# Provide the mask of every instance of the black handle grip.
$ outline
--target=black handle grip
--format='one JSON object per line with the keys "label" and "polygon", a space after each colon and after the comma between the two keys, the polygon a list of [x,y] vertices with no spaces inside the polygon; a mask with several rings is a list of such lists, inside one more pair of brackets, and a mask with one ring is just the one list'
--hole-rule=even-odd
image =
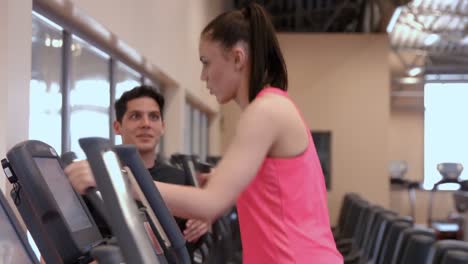
{"label": "black handle grip", "polygon": [[72,163],[76,160],[77,160],[77,157],[75,153],[71,151],[67,152],[66,152],[61,155],[61,159],[65,167]]}
{"label": "black handle grip", "polygon": [[197,172],[202,173],[210,173],[210,172],[212,168],[211,164],[205,163],[206,162],[197,161],[196,166]]}

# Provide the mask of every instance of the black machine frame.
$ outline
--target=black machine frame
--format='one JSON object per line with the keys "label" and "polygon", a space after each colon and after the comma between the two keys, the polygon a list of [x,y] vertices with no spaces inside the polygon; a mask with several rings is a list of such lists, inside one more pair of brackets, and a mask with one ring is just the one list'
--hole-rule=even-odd
{"label": "black machine frame", "polygon": [[42,174],[41,169],[37,163],[37,158],[55,160],[60,167],[60,172],[63,173],[63,164],[60,158],[52,147],[42,142],[34,140],[30,140],[18,144],[8,151],[7,156],[11,170],[15,175],[21,188],[15,193],[13,198],[17,207],[33,237],[34,238],[41,253],[47,263],[73,263],[80,259],[96,245],[101,243],[103,240],[98,228],[82,197],[75,192],[64,174],[65,181],[62,183],[69,184],[74,196],[73,199],[77,199],[81,207],[89,222],[89,226],[73,231],[53,194],[50,186]]}
{"label": "black machine frame", "polygon": [[0,190],[0,203],[1,209],[5,214],[7,219],[6,220],[10,223],[12,228],[16,234],[19,241],[23,247],[25,253],[30,260],[34,264],[39,264],[39,261],[28,241],[26,232],[22,232],[23,230],[18,219],[14,213],[8,202],[6,198]]}

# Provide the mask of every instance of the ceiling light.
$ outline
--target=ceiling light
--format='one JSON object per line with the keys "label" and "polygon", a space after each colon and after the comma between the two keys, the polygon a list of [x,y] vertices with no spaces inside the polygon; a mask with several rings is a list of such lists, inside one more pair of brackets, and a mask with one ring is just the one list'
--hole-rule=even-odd
{"label": "ceiling light", "polygon": [[51,39],[48,37],[47,36],[45,40],[45,44],[48,48],[51,44]]}
{"label": "ceiling light", "polygon": [[392,80],[396,83],[401,84],[409,84],[407,85],[415,84],[419,84],[423,82],[423,79],[414,77],[401,77],[403,78],[399,78]]}
{"label": "ceiling light", "polygon": [[468,36],[464,37],[463,39],[461,39],[459,43],[463,45],[467,45],[468,43]]}
{"label": "ceiling light", "polygon": [[430,46],[438,42],[439,40],[440,42],[440,36],[436,34],[431,34],[427,36],[424,41],[424,45],[429,46]]}
{"label": "ceiling light", "polygon": [[408,75],[412,77],[414,77],[421,74],[423,72],[423,68],[421,67],[414,67],[410,69],[407,72]]}
{"label": "ceiling light", "polygon": [[413,0],[411,4],[413,5],[411,6],[417,7],[421,5],[422,4],[422,0]]}
{"label": "ceiling light", "polygon": [[63,42],[62,41],[61,39],[53,39],[52,41],[52,45],[54,48],[58,48],[62,47]]}
{"label": "ceiling light", "polygon": [[386,29],[387,31],[387,33],[391,33],[393,30],[396,24],[401,13],[402,9],[403,8],[400,7],[396,8],[392,16]]}

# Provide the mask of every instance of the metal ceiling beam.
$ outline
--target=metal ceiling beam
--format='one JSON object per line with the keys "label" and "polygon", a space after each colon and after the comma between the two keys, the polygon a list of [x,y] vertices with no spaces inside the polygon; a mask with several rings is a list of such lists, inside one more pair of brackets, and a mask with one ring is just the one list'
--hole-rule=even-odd
{"label": "metal ceiling beam", "polygon": [[[379,1],[391,1],[389,0],[268,0],[257,0],[258,3],[263,5],[272,16],[274,25],[278,31],[297,32],[359,32],[363,31],[362,23],[364,23],[364,13],[370,9],[363,6],[367,3],[375,5]],[[233,0],[234,7],[238,8],[242,7],[247,0]],[[388,17],[392,16],[394,8],[391,7]],[[370,12],[371,22],[376,14]],[[381,32],[385,32],[385,28],[381,26]]]}
{"label": "metal ceiling beam", "polygon": [[400,52],[411,52],[415,54],[422,55],[430,56],[434,58],[441,57],[448,60],[456,61],[462,63],[468,63],[468,53],[464,54],[456,54],[444,52],[429,50],[431,49],[423,49],[411,47],[401,47],[395,46],[397,47],[392,47],[395,51]]}
{"label": "metal ceiling beam", "polygon": [[468,18],[468,13],[464,13],[457,10],[455,12],[450,10],[444,10],[427,8],[415,7],[410,5],[408,8],[412,13],[417,14],[423,16],[448,16],[455,17]]}
{"label": "metal ceiling beam", "polygon": [[400,91],[391,91],[391,96],[394,97],[424,97],[424,91],[405,90],[404,90]]}
{"label": "metal ceiling beam", "polygon": [[386,29],[392,17],[394,12],[395,12],[396,6],[392,1],[386,0],[377,0],[376,2],[380,10],[381,15],[381,19],[379,28],[379,32],[386,32]]}
{"label": "metal ceiling beam", "polygon": [[391,80],[393,85],[415,85],[422,84],[425,82],[424,78],[420,77],[395,77]]}
{"label": "metal ceiling beam", "polygon": [[328,31],[330,27],[340,14],[343,10],[346,7],[350,4],[350,0],[345,0],[338,6],[336,8],[331,16],[327,20],[324,24],[322,32],[326,32]]}

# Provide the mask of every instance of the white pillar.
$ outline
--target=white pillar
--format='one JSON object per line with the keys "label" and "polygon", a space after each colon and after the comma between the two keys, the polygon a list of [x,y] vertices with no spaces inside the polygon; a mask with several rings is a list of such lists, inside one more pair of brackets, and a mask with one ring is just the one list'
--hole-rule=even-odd
{"label": "white pillar", "polygon": [[[0,108],[0,158],[4,158],[7,150],[17,143],[28,138],[29,106],[29,84],[31,73],[31,52],[32,24],[31,20],[32,4],[32,0],[16,1],[18,0],[0,0]],[[0,172],[0,189],[5,189],[5,176]]]}
{"label": "white pillar", "polygon": [[[0,157],[4,157],[5,153],[5,147],[6,129],[1,125],[6,123],[7,101],[7,97],[5,94],[7,90],[5,86],[7,82],[7,74],[6,70],[7,60],[7,47],[6,38],[8,37],[7,32],[7,20],[8,0],[0,0]],[[4,191],[5,183],[5,178],[0,172],[0,189]]]}
{"label": "white pillar", "polygon": [[176,152],[183,152],[184,148],[184,123],[185,107],[185,89],[178,87],[169,87],[165,92],[165,103],[166,101],[164,112],[165,127],[164,144],[164,153],[166,157],[170,157],[170,155]]}

